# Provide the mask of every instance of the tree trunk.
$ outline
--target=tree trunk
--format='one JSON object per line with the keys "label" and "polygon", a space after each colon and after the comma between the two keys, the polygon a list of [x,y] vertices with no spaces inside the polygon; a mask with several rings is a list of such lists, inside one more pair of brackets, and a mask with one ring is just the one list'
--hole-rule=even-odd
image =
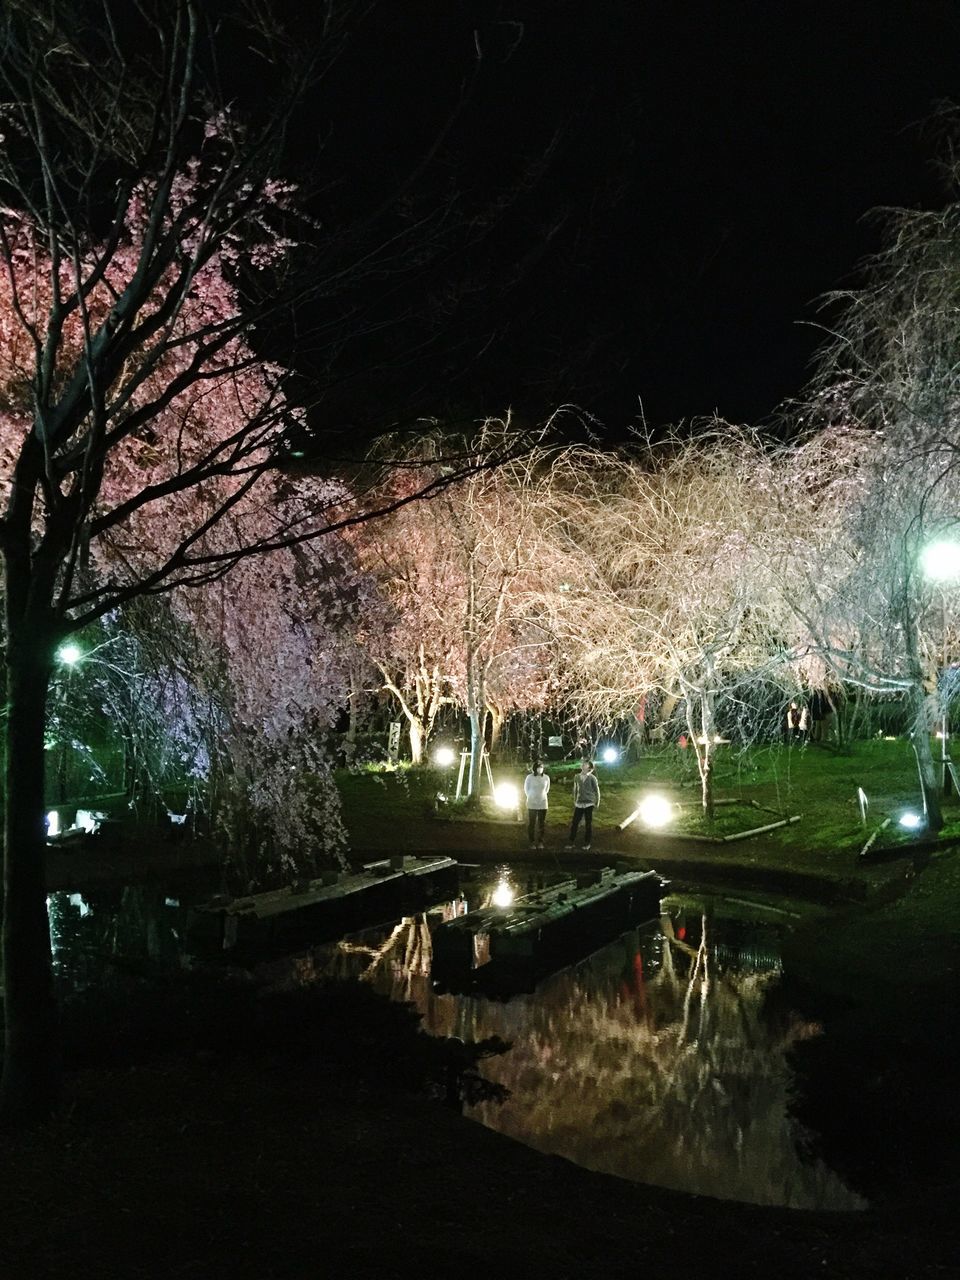
{"label": "tree trunk", "polygon": [[9,637],[7,659],[7,722],[5,728],[5,815],[3,936],[5,1043],[2,1082],[0,1086],[0,1122],[7,1128],[30,1123],[49,1114],[56,1100],[59,1078],[59,1059],[44,864],[45,847],[44,742],[46,696],[52,662],[53,637],[20,634]]}
{"label": "tree trunk", "polygon": [[424,755],[425,737],[422,726],[416,718],[408,715],[408,733],[412,766],[418,766],[422,764]]}
{"label": "tree trunk", "polygon": [[500,749],[502,733],[505,719],[504,714],[500,707],[488,702],[487,709],[490,720],[490,744],[489,749],[491,756],[498,755]]}
{"label": "tree trunk", "polygon": [[468,654],[467,689],[467,713],[470,726],[470,744],[471,754],[468,784],[468,796],[473,796],[479,791],[484,743],[484,725],[486,712],[483,675],[476,670],[476,661]]}
{"label": "tree trunk", "polygon": [[916,754],[920,784],[928,830],[938,833],[944,825],[938,789],[936,769],[933,759],[930,735],[935,716],[935,694],[932,700],[927,695],[917,641],[916,624],[913,614],[904,609],[903,626],[906,654],[906,669],[911,681],[908,694],[913,746]]}
{"label": "tree trunk", "polygon": [[937,772],[931,747],[929,716],[929,703],[921,680],[910,689],[910,704],[912,727],[912,740],[916,756],[923,803],[929,832],[938,833],[944,824],[940,799]]}
{"label": "tree trunk", "polygon": [[362,690],[360,674],[355,664],[351,664],[349,671],[348,713],[348,727],[344,741],[344,755],[347,765],[353,764],[356,753],[361,711]]}

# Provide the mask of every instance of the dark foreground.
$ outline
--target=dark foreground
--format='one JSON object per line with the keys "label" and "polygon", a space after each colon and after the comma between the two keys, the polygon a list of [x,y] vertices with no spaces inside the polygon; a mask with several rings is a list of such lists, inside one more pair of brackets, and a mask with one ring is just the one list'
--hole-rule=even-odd
{"label": "dark foreground", "polygon": [[2,1178],[4,1224],[0,1271],[12,1277],[258,1277],[390,1277],[523,1274],[527,1277],[637,1277],[652,1267],[689,1275],[881,1277],[957,1276],[957,1236],[951,1207],[945,1204],[906,1214],[808,1215],[684,1197],[590,1173],[511,1143],[435,1103],[348,1090],[317,1073],[312,1077],[285,1069],[196,1062],[76,1078],[65,1114],[40,1135],[8,1145]]}

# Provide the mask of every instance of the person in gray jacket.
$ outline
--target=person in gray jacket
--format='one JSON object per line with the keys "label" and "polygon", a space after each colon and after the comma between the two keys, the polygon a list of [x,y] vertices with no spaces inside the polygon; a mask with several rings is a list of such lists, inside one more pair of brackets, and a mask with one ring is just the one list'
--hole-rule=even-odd
{"label": "person in gray jacket", "polygon": [[584,826],[584,849],[589,851],[592,841],[592,822],[594,809],[599,806],[600,798],[599,782],[596,776],[593,763],[586,759],[582,761],[580,773],[574,777],[574,809],[568,848],[573,848],[576,835],[582,819]]}
{"label": "person in gray jacket", "polygon": [[545,774],[542,762],[538,760],[533,763],[532,771],[525,777],[524,790],[528,815],[528,835],[530,847],[544,848],[544,828],[548,805],[548,795],[550,787],[550,778]]}

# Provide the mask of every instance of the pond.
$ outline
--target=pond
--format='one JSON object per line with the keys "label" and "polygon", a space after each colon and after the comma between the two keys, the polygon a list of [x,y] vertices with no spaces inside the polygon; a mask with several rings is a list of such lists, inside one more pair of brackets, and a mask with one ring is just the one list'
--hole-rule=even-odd
{"label": "pond", "polygon": [[[310,983],[328,977],[355,978],[394,1000],[413,1002],[430,1034],[476,1040],[498,1035],[512,1048],[482,1063],[483,1074],[510,1089],[508,1100],[469,1108],[467,1113],[483,1124],[538,1149],[620,1177],[699,1194],[806,1209],[850,1210],[864,1208],[866,1202],[810,1152],[810,1140],[790,1113],[796,1085],[789,1058],[791,1047],[822,1032],[778,999],[781,938],[790,918],[782,911],[742,901],[674,896],[664,899],[662,918],[624,934],[593,954],[542,979],[534,989],[496,1000],[437,989],[431,975],[431,931],[441,921],[488,898],[493,886],[489,872],[463,884],[461,899],[260,967],[257,978],[269,986]],[[54,894],[49,902],[57,971],[78,987],[99,982],[106,966],[139,966],[144,970],[180,966],[189,902],[175,891],[142,886],[94,894]]]}

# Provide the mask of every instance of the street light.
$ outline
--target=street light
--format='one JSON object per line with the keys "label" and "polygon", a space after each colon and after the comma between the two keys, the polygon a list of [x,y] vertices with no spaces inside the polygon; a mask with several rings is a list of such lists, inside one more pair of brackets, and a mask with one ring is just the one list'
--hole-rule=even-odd
{"label": "street light", "polygon": [[443,768],[452,766],[455,760],[455,754],[452,748],[445,746],[441,746],[436,751],[434,755],[434,761],[437,766]]}
{"label": "street light", "polygon": [[72,666],[76,664],[83,656],[82,650],[75,644],[69,643],[64,645],[58,650],[56,655],[58,660],[65,665]]}

